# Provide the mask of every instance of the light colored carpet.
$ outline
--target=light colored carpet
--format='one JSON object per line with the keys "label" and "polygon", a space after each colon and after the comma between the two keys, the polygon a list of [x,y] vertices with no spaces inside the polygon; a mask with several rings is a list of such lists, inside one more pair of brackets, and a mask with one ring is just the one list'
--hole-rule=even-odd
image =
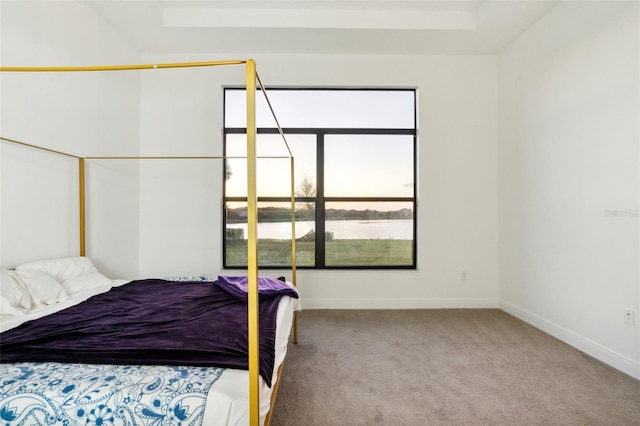
{"label": "light colored carpet", "polygon": [[271,426],[334,425],[611,425],[623,426],[640,425],[640,382],[594,359],[500,310],[486,309],[453,309],[449,310],[306,310],[299,313],[299,343],[289,345]]}

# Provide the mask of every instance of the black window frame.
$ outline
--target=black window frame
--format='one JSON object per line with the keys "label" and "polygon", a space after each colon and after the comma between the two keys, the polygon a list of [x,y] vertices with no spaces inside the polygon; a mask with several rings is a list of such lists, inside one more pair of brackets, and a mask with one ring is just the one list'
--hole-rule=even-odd
{"label": "black window frame", "polygon": [[[267,92],[276,90],[313,91],[327,90],[332,91],[342,90],[351,91],[409,91],[413,93],[414,108],[413,129],[399,128],[302,128],[282,127],[284,135],[316,135],[316,197],[295,197],[295,202],[315,202],[315,234],[325,236],[325,203],[330,202],[410,202],[412,206],[412,218],[413,228],[412,251],[413,256],[411,264],[393,265],[326,265],[325,252],[325,238],[315,238],[315,265],[296,265],[296,269],[343,270],[417,270],[417,206],[417,156],[418,152],[417,137],[417,89],[380,87],[376,88],[366,88],[304,87],[280,87],[272,88],[266,87]],[[324,197],[324,139],[326,135],[396,135],[413,136],[413,197],[393,197],[389,196],[375,197]],[[247,202],[247,197],[226,197],[226,180],[223,178],[223,212],[222,235],[223,241],[222,260],[224,269],[246,269],[246,265],[227,265],[227,256],[226,233],[227,221],[226,206],[227,202]],[[246,127],[226,127],[226,109],[223,104],[223,153],[226,158],[227,143],[227,135],[236,134],[246,134]],[[258,197],[258,202],[291,202],[290,195],[281,197]],[[257,134],[279,134],[279,129],[259,127],[255,130]],[[245,87],[223,87],[223,101],[225,102],[227,90],[245,90]],[[260,269],[283,269],[288,267],[281,265],[260,265]],[[225,157],[223,172],[226,174],[227,166]]]}

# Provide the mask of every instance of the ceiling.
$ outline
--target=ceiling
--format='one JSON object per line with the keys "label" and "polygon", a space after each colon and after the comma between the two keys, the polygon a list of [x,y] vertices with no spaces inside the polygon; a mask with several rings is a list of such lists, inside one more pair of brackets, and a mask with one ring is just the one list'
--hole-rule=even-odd
{"label": "ceiling", "polygon": [[453,54],[494,55],[499,53],[558,2],[542,0],[302,0],[289,1],[269,0],[236,0],[230,1],[208,0],[155,0],[149,1],[127,0],[89,0],[85,1],[92,9],[142,53],[226,53],[277,54],[300,53],[327,54]]}

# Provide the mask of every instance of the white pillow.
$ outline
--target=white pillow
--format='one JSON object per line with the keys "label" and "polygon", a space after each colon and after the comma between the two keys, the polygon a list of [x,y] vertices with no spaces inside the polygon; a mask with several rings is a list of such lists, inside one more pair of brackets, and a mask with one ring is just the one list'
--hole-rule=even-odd
{"label": "white pillow", "polygon": [[104,287],[110,288],[114,285],[113,281],[106,277],[96,270],[92,272],[87,273],[77,276],[65,281],[62,285],[65,290],[69,295],[83,290]]}
{"label": "white pillow", "polygon": [[90,259],[87,257],[73,257],[30,262],[20,265],[16,267],[16,271],[33,270],[44,272],[53,277],[61,284],[77,276],[91,272],[98,272]]}
{"label": "white pillow", "polygon": [[30,295],[17,278],[14,271],[2,269],[4,270],[0,270],[0,316],[14,316],[23,315],[29,312],[32,304]]}
{"label": "white pillow", "polygon": [[31,297],[31,308],[52,304],[64,299],[69,296],[61,284],[52,276],[44,272],[36,270],[28,270],[16,270],[15,274]]}

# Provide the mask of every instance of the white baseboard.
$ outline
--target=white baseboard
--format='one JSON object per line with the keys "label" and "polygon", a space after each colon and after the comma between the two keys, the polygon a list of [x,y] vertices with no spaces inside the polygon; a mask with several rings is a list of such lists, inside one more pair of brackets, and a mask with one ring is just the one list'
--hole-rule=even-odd
{"label": "white baseboard", "polygon": [[302,298],[301,303],[303,309],[459,309],[463,308],[480,309],[497,309],[499,305],[498,299],[308,299]]}
{"label": "white baseboard", "polygon": [[577,349],[637,379],[640,379],[640,363],[636,362],[616,353],[605,347],[589,340],[575,333],[536,315],[509,303],[504,301],[499,301],[499,308],[508,313],[564,342]]}

